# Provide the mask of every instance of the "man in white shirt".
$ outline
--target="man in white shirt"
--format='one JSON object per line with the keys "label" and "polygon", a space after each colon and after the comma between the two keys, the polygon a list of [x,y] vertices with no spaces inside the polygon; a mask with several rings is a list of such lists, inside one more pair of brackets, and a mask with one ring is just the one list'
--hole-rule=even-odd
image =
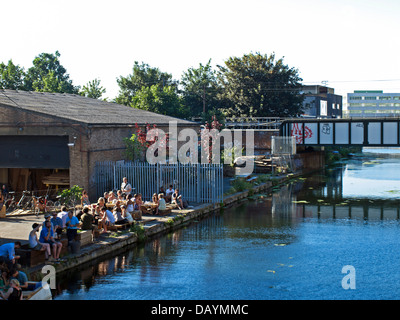
{"label": "man in white shirt", "polygon": [[172,185],[170,185],[168,189],[166,191],[166,197],[165,197],[167,202],[171,202],[171,198],[173,193],[174,193],[174,190]]}
{"label": "man in white shirt", "polygon": [[128,182],[127,177],[124,177],[123,180],[123,184],[122,182],[121,189],[122,193],[126,193],[124,194],[127,195],[131,193],[132,189],[131,183],[130,185]]}
{"label": "man in white shirt", "polygon": [[63,228],[67,227],[66,226],[66,220],[68,216],[68,211],[66,207],[67,206],[62,206],[61,208],[61,212],[58,213],[57,216],[58,217],[62,219],[63,223]]}

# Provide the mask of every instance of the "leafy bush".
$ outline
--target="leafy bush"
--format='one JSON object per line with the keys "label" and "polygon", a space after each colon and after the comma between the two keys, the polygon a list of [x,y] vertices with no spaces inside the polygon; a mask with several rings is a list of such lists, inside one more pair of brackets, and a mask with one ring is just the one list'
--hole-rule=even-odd
{"label": "leafy bush", "polygon": [[62,203],[68,206],[73,206],[74,208],[76,204],[81,202],[80,201],[82,194],[83,188],[81,188],[77,185],[75,185],[71,188],[62,190],[59,194],[61,203]]}

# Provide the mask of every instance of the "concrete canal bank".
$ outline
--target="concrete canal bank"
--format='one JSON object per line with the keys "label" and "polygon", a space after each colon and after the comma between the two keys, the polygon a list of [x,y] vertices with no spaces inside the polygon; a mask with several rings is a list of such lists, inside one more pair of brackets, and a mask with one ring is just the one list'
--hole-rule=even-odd
{"label": "concrete canal bank", "polygon": [[[103,235],[97,238],[95,242],[81,247],[79,253],[75,254],[70,253],[64,256],[65,261],[59,263],[54,265],[57,273],[62,273],[88,263],[92,261],[117,252],[128,246],[133,245],[145,240],[182,227],[189,223],[203,218],[217,210],[228,207],[242,201],[247,200],[248,197],[259,194],[266,197],[266,193],[270,192],[274,186],[286,183],[292,179],[296,178],[304,174],[300,172],[295,174],[283,175],[262,183],[255,182],[250,189],[225,196],[223,202],[215,204],[205,204],[199,205],[191,209],[181,210],[172,210],[168,216],[143,216],[142,221],[131,228],[123,231],[114,232],[107,235]],[[39,265],[26,271],[30,274],[30,279],[35,280],[39,280],[45,275],[41,273],[43,265]]]}

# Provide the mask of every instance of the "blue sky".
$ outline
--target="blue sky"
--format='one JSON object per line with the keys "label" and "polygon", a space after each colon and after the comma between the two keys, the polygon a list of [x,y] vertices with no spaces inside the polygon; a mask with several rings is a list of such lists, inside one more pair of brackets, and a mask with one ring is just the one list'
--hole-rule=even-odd
{"label": "blue sky", "polygon": [[134,61],[144,62],[172,74],[175,79],[180,79],[182,72],[201,63],[205,64],[211,57],[213,65],[222,64],[227,58],[253,52],[270,53],[275,52],[277,58],[284,57],[284,62],[290,66],[297,68],[305,84],[319,84],[324,81],[338,93],[344,95],[357,89],[380,89],[386,92],[400,92],[400,45],[398,39],[400,28],[400,1],[390,0],[278,0],[211,0],[168,0],[125,1],[59,0],[19,0],[2,1],[0,27],[2,31],[0,46],[0,61],[5,62],[11,59],[22,67],[29,68],[35,56],[43,52],[54,53],[57,49],[61,54],[60,61],[68,72],[75,85],[82,85],[97,77],[107,90],[106,97],[113,98],[118,94],[116,77],[130,75]]}

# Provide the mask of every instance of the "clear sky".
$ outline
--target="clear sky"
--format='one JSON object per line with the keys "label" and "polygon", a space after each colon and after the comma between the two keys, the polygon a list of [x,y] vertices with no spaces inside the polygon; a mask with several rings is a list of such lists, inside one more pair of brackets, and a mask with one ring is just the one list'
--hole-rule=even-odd
{"label": "clear sky", "polygon": [[267,54],[275,52],[277,58],[283,57],[286,64],[297,69],[305,84],[320,84],[324,81],[345,97],[346,93],[361,89],[380,89],[386,92],[400,92],[400,43],[399,39],[400,23],[400,0],[394,0],[214,0],[149,0],[143,1],[107,0],[67,0],[0,0],[1,20],[0,62],[6,62],[10,59],[26,69],[30,67],[35,56],[43,52],[54,53],[57,49],[61,55],[60,60],[75,85],[83,85],[95,78],[100,79],[107,92],[104,96],[113,99],[118,93],[117,77],[131,74],[134,61],[144,62],[165,72],[171,73],[175,79],[180,79],[183,71],[207,62],[210,58],[214,66],[233,56],[241,56],[249,52]]}

